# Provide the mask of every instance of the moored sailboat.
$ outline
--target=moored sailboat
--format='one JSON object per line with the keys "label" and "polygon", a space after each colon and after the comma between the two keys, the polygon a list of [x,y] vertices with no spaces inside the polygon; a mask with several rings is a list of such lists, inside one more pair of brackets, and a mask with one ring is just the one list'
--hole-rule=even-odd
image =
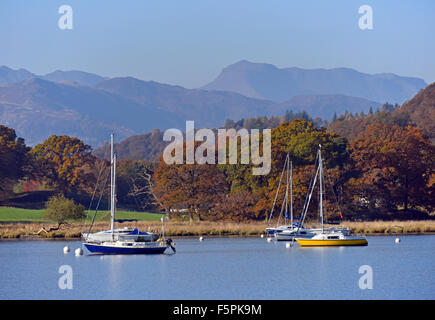
{"label": "moored sailboat", "polygon": [[310,238],[296,238],[296,241],[302,246],[364,246],[368,244],[367,240],[363,237],[354,236],[346,235],[340,231],[326,231],[319,233]]}
{"label": "moored sailboat", "polygon": [[[351,236],[350,229],[324,228],[323,196],[323,164],[321,152],[321,147],[319,144],[318,156],[319,162],[311,191],[309,198],[310,200],[316,181],[317,177],[319,177],[319,211],[321,227],[320,229],[310,229],[313,231],[314,235],[308,238],[304,237],[294,237],[300,246],[364,246],[368,244],[367,240],[363,237],[355,236]],[[307,206],[304,216],[305,217],[307,210]]]}
{"label": "moored sailboat", "polygon": [[[293,214],[293,168],[289,153],[287,153],[283,169],[272,208],[268,220],[270,224],[275,206],[282,182],[284,174],[286,172],[286,184],[285,195],[281,207],[279,218],[275,227],[267,227],[266,230],[269,234],[274,236],[277,241],[286,241],[293,240],[295,236],[305,237],[314,235],[309,230],[304,228],[301,223],[300,218],[295,218]],[[284,224],[280,226],[281,216],[284,215]]]}
{"label": "moored sailboat", "polygon": [[170,246],[175,253],[175,249],[171,239],[165,239],[164,234],[164,220],[162,216],[162,226],[161,235],[154,233],[142,232],[135,228],[129,228],[115,229],[114,225],[116,221],[115,217],[116,197],[116,155],[113,151],[113,134],[111,134],[111,168],[110,172],[111,176],[111,190],[110,199],[111,225],[110,230],[102,231],[94,233],[90,233],[92,223],[87,233],[81,233],[84,240],[83,244],[91,253],[110,254],[162,254]]}

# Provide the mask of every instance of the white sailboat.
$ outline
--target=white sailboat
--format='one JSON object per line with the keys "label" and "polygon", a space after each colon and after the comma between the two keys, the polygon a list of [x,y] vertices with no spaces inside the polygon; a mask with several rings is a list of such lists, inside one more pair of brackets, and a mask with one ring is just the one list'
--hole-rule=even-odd
{"label": "white sailboat", "polygon": [[113,134],[111,134],[111,168],[110,172],[111,176],[110,213],[111,211],[110,230],[102,231],[94,233],[90,233],[92,222],[88,233],[81,233],[84,240],[83,244],[91,253],[118,254],[132,253],[136,254],[157,253],[163,253],[167,247],[170,247],[176,252],[171,239],[164,240],[163,217],[162,220],[162,237],[154,233],[142,232],[137,229],[128,228],[114,229],[115,222],[116,192],[116,155],[113,151]]}
{"label": "white sailboat", "polygon": [[[273,206],[269,216],[268,225],[270,223],[277,198],[282,182],[284,172],[286,172],[286,189],[285,194],[277,224],[275,227],[267,227],[266,230],[268,234],[273,235],[277,241],[285,241],[292,240],[296,235],[303,236],[312,236],[310,230],[304,228],[298,220],[301,219],[294,218],[293,211],[293,166],[288,153],[287,154],[280,179]],[[284,224],[280,226],[281,217],[284,211]]]}

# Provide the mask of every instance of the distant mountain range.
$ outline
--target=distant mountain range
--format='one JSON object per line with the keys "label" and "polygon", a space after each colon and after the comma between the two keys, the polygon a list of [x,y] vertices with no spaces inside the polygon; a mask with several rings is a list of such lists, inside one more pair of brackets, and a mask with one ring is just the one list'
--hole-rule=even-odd
{"label": "distant mountain range", "polygon": [[[194,120],[196,126],[215,127],[223,124],[227,118],[237,118],[262,115],[273,102],[250,98],[231,92],[212,92],[204,90],[191,89],[152,82],[148,82],[129,77],[103,80],[94,86],[86,85],[77,81],[83,81],[83,77],[76,77],[74,82],[66,80],[58,73],[57,78],[60,82],[47,81],[39,77],[31,77],[25,80],[0,85],[0,123],[16,129],[18,135],[24,138],[28,144],[33,145],[43,141],[52,134],[65,134],[78,137],[95,148],[102,145],[111,131],[115,132],[118,138],[123,139],[134,134],[148,132],[154,129],[185,128],[185,120]],[[85,82],[90,81],[90,77],[86,77]],[[71,80],[70,72],[67,79]]]}
{"label": "distant mountain range", "polygon": [[108,78],[82,71],[57,71],[40,76],[24,69],[14,70],[4,66],[0,68],[0,124],[15,128],[18,135],[24,138],[29,145],[40,143],[52,134],[76,136],[96,148],[103,145],[112,130],[117,136],[117,140],[158,129],[176,128],[184,129],[186,120],[195,120],[195,126],[213,128],[223,126],[227,118],[235,120],[251,117],[281,115],[287,110],[299,111],[305,110],[313,117],[331,119],[334,113],[368,111],[371,106],[374,110],[383,102],[399,102],[411,98],[426,85],[422,79],[401,77],[390,74],[367,75],[351,69],[307,70],[297,68],[279,69],[272,65],[242,61],[226,68],[216,80],[200,89],[191,89],[128,77]]}
{"label": "distant mountain range", "polygon": [[4,84],[18,82],[22,81],[27,79],[36,77],[36,75],[24,69],[22,69],[14,70],[5,66],[1,66],[0,69],[0,84]]}
{"label": "distant mountain range", "polygon": [[349,68],[324,69],[278,68],[272,64],[260,63],[254,63],[242,60],[223,69],[216,79],[202,88],[208,90],[216,90],[236,92],[245,96],[260,99],[270,100],[280,103],[300,95],[343,95],[362,98],[382,103],[388,102],[402,104],[405,100],[409,99],[419,91],[427,86],[424,80],[417,78],[398,76],[390,73],[370,74],[365,74]]}
{"label": "distant mountain range", "polygon": [[33,78],[20,82],[0,86],[0,123],[7,125],[16,129],[19,135],[25,138],[28,144],[40,143],[53,134],[65,134],[77,137],[94,146],[102,144],[107,139],[109,132],[114,131],[118,136],[125,138],[137,132],[151,130],[156,127],[172,127],[179,124],[174,117],[168,117],[167,113],[106,91],[86,86],[52,82],[37,78]]}
{"label": "distant mountain range", "polygon": [[92,86],[106,79],[108,79],[98,75],[86,72],[80,71],[65,71],[57,70],[53,72],[49,73],[45,75],[37,75],[24,69],[14,70],[10,68],[5,66],[0,66],[0,84],[6,84],[18,82],[32,78],[39,78],[45,80],[59,82],[68,82],[75,83]]}
{"label": "distant mountain range", "polygon": [[[185,126],[185,120],[195,120],[195,125],[206,127],[215,127],[223,124],[227,118],[238,119],[250,115],[257,116],[262,115],[267,111],[267,107],[273,104],[273,102],[264,100],[249,98],[239,94],[231,92],[219,92],[194,89],[187,89],[180,86],[176,86],[158,83],[153,81],[144,81],[129,77],[124,78],[113,78],[99,83],[94,88],[106,91],[134,101],[140,104],[149,106],[165,113],[167,118],[179,118],[182,130]],[[162,128],[157,126],[154,128]]]}

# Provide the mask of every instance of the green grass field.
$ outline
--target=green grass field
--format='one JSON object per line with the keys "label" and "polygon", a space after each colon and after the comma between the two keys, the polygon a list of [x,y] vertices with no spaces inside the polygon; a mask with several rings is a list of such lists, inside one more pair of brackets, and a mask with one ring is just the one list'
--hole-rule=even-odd
{"label": "green grass field", "polygon": [[[29,209],[25,209],[10,207],[0,207],[0,222],[51,222],[44,219],[44,209],[37,210]],[[116,212],[116,219],[136,219],[140,221],[159,221],[162,215],[163,214],[156,213],[144,212],[126,211],[121,210]],[[95,221],[110,221],[110,212],[106,211],[98,211]],[[82,220],[86,222],[91,220],[94,214],[94,210],[90,212],[86,212],[87,218]]]}

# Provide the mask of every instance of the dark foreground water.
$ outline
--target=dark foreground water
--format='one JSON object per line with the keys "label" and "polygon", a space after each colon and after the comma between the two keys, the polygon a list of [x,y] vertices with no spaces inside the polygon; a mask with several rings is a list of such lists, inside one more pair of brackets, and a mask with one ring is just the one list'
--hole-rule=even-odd
{"label": "dark foreground water", "polygon": [[[0,299],[435,299],[435,235],[422,236],[402,236],[399,244],[394,243],[395,237],[368,237],[369,246],[365,247],[315,248],[303,248],[296,245],[292,248],[286,248],[285,243],[270,243],[260,238],[206,238],[202,243],[197,239],[176,239],[177,254],[173,255],[108,255],[104,256],[88,255],[86,250],[83,256],[75,257],[74,250],[82,245],[77,241],[0,241]],[[367,268],[360,274],[359,269],[363,264],[372,268],[372,289],[359,289],[360,277],[368,278]],[[58,271],[64,265],[70,266],[72,289],[61,289],[58,283],[65,284],[66,273]],[[63,248],[67,244],[72,251],[64,255]],[[366,285],[371,282],[361,281]]]}

